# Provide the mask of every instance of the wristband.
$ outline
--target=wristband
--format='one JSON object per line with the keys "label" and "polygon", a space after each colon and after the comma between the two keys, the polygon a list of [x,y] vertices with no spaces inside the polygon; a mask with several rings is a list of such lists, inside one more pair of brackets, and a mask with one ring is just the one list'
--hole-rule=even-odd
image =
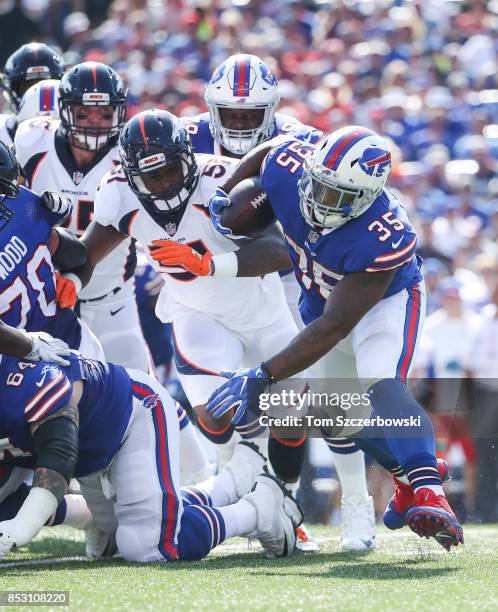
{"label": "wristband", "polygon": [[238,260],[235,251],[212,256],[212,263],[214,266],[214,270],[212,276],[219,277],[237,277],[238,269]]}
{"label": "wristband", "polygon": [[56,510],[59,503],[53,493],[47,489],[40,487],[32,487],[22,506],[19,510],[15,518],[11,520],[9,527],[9,533],[18,546],[26,544],[32,540],[38,533]]}
{"label": "wristband", "polygon": [[74,283],[77,295],[81,292],[82,288],[82,283],[80,279],[77,275],[73,273],[68,272],[61,275],[61,276],[67,279],[72,281]]}

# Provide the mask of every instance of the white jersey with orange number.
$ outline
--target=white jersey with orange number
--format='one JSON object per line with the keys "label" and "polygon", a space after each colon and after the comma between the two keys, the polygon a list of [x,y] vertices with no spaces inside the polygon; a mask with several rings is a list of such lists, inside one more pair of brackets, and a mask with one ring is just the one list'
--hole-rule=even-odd
{"label": "white jersey with orange number", "polygon": [[[58,130],[59,120],[42,117],[23,122],[17,131],[14,143],[17,157],[30,188],[38,194],[46,190],[58,191],[70,198],[73,205],[73,213],[67,226],[78,236],[82,235],[93,218],[95,193],[100,180],[105,173],[119,163],[119,159],[117,146],[98,153],[86,167],[78,168],[65,140]],[[105,295],[122,286],[125,280],[133,277],[136,260],[134,241],[127,239],[98,265],[90,282],[81,292],[80,299],[91,300]]]}
{"label": "white jersey with orange number", "polygon": [[[214,255],[235,251],[239,249],[234,242],[218,233],[211,223],[207,202],[209,197],[221,183],[225,181],[232,172],[237,160],[208,154],[200,154],[195,156],[200,169],[200,178],[178,226],[172,224],[166,229],[155,222],[132,191],[121,168],[117,167],[103,177],[95,198],[95,220],[104,226],[110,225],[136,239],[146,247],[155,239],[171,240],[191,246],[202,253],[209,251]],[[175,272],[159,269],[165,282],[160,294],[156,309],[157,316],[165,322],[173,321],[188,308],[197,312],[206,314],[221,321],[228,327],[241,331],[259,327],[278,315],[281,303],[282,287],[277,273],[262,277],[198,277],[181,269]]]}

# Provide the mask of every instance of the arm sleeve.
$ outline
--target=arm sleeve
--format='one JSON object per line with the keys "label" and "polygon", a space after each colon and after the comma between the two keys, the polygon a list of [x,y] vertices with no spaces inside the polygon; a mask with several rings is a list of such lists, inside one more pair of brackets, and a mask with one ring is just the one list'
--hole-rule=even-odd
{"label": "arm sleeve", "polygon": [[109,183],[109,180],[112,180],[111,173],[106,173],[102,178],[97,188],[94,203],[94,220],[104,227],[111,225],[117,229],[120,229],[117,225],[120,217],[119,213],[120,205],[120,195],[114,185]]}
{"label": "arm sleeve", "polygon": [[[45,366],[47,374],[39,388],[33,386],[33,391],[28,394],[27,400],[24,404],[24,415],[27,422],[31,423],[39,421],[56,412],[68,403],[72,393],[72,383],[64,373],[59,368],[51,366]],[[44,373],[42,370],[42,377]]]}

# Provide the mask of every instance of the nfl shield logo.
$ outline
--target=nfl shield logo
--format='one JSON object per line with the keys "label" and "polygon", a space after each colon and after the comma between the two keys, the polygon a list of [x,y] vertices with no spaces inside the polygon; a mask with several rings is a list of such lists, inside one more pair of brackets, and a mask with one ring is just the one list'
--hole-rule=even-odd
{"label": "nfl shield logo", "polygon": [[73,172],[73,176],[72,178],[73,182],[75,185],[79,185],[83,177],[83,173],[79,171],[75,171],[77,172]]}
{"label": "nfl shield logo", "polygon": [[308,239],[311,243],[315,243],[317,242],[319,238],[319,234],[316,231],[312,230],[311,230],[308,235]]}
{"label": "nfl shield logo", "polygon": [[164,227],[165,231],[169,234],[168,235],[172,236],[176,233],[177,227],[175,223],[167,223]]}

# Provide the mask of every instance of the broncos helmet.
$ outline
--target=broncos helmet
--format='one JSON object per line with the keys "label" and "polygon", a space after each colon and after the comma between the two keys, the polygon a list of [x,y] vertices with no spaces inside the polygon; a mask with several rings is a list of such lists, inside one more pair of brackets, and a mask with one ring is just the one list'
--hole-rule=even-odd
{"label": "broncos helmet", "polygon": [[39,81],[47,79],[61,79],[65,68],[64,60],[54,49],[43,43],[30,43],[22,46],[7,59],[2,78],[5,95],[17,114],[22,96],[29,87]]}
{"label": "broncos helmet", "polygon": [[298,184],[301,214],[310,225],[320,228],[335,228],[360,215],[370,207],[384,188],[391,168],[391,155],[387,144],[383,138],[371,130],[360,126],[349,126],[334,131],[318,144],[313,154],[305,159],[303,166],[303,172]]}
{"label": "broncos helmet", "polygon": [[195,190],[199,179],[199,168],[195,159],[189,135],[179,119],[167,111],[156,109],[140,112],[127,122],[122,131],[120,138],[120,154],[124,171],[131,189],[138,197],[151,216],[162,226],[172,222],[178,222],[184,212],[190,197]]}
{"label": "broncos helmet", "polygon": [[[120,76],[111,67],[101,63],[92,61],[78,64],[69,70],[62,78],[59,89],[59,99],[60,131],[70,145],[89,151],[96,151],[115,144],[125,120],[127,99],[127,90]],[[74,113],[75,107],[113,107],[113,115],[112,124],[107,127],[86,127],[78,126]]]}
{"label": "broncos helmet", "polygon": [[5,201],[8,198],[16,198],[19,192],[19,184],[20,168],[12,148],[8,146],[2,141],[0,141],[0,231],[8,222],[12,216],[12,211],[6,206]]}

